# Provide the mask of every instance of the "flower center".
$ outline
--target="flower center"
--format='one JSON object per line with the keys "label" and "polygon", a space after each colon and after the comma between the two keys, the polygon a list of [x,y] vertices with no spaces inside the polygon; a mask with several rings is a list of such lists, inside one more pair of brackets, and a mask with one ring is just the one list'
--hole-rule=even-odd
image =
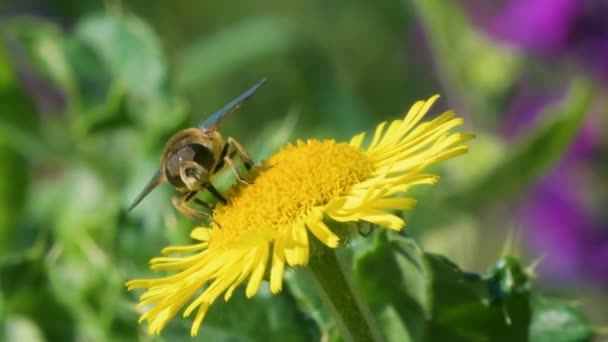
{"label": "flower center", "polygon": [[258,170],[253,170],[251,176],[255,177],[253,185],[236,184],[226,194],[229,203],[225,205],[219,204],[214,211],[214,220],[221,225],[221,229],[215,229],[210,243],[229,240],[233,240],[244,231],[257,230],[263,227],[279,232],[290,229],[295,222],[304,217],[312,207],[326,204],[331,200],[345,193],[352,185],[360,182],[371,176],[374,166],[363,150],[345,143],[337,143],[332,140],[321,141],[310,140],[306,142],[298,141],[297,145],[288,145],[275,154],[263,164],[269,168]]}

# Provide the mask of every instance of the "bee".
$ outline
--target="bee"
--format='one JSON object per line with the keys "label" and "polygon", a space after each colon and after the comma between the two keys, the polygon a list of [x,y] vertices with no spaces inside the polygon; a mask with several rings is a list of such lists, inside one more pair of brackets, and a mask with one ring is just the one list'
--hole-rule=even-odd
{"label": "bee", "polygon": [[[226,200],[211,183],[211,178],[228,164],[237,178],[241,183],[252,184],[252,182],[243,177],[235,162],[236,154],[240,157],[248,173],[254,165],[253,161],[240,143],[230,136],[225,140],[217,130],[221,124],[265,83],[267,79],[263,79],[203,121],[196,127],[188,128],[175,133],[169,140],[162,151],[160,167],[154,175],[128,208],[128,212],[136,207],[152,190],[165,181],[178,190],[180,194],[173,197],[171,201],[174,207],[181,213],[190,218],[199,217],[207,217],[213,220],[211,214],[214,206],[196,197],[197,193],[206,190],[210,192],[220,203],[227,204]],[[201,211],[188,206],[191,201],[210,210],[210,212]]]}

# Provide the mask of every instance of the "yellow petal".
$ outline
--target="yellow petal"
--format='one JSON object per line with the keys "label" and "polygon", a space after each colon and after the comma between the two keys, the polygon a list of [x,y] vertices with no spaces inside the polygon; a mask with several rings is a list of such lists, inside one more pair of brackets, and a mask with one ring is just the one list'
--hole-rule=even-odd
{"label": "yellow petal", "polygon": [[257,257],[252,274],[246,288],[246,294],[247,298],[253,297],[258,290],[264,274],[268,260],[268,256],[269,252],[267,244],[264,246],[260,246],[256,254]]}
{"label": "yellow petal", "polygon": [[210,238],[212,230],[208,228],[200,227],[196,227],[198,228],[193,229],[190,236],[194,239],[201,241],[208,241]]}
{"label": "yellow petal", "polygon": [[273,247],[273,257],[270,278],[270,287],[272,293],[278,293],[282,289],[282,285],[285,263],[285,259],[284,254],[285,252],[283,247],[284,243],[283,239],[278,239],[275,243]]}
{"label": "yellow petal", "polygon": [[311,222],[307,225],[310,230],[315,236],[319,240],[326,245],[331,248],[336,248],[339,243],[339,237],[332,232],[326,225],[323,221],[314,221],[316,222]]}
{"label": "yellow petal", "polygon": [[352,138],[349,144],[352,146],[360,147],[365,137],[365,132],[363,132],[357,135]]}

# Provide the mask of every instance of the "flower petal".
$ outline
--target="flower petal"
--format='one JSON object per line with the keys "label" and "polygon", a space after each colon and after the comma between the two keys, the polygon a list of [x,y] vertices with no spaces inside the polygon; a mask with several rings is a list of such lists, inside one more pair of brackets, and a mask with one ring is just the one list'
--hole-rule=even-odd
{"label": "flower petal", "polygon": [[269,252],[268,243],[260,246],[256,252],[256,260],[254,264],[254,268],[247,286],[246,289],[246,294],[247,298],[253,297],[258,290],[264,274],[268,260],[268,256]]}
{"label": "flower petal", "polygon": [[281,237],[275,241],[273,248],[273,257],[271,270],[270,277],[270,287],[272,293],[278,293],[282,289],[283,273],[284,275],[285,258],[284,241]]}
{"label": "flower petal", "polygon": [[209,241],[212,231],[212,229],[202,227],[198,227],[194,229],[193,229],[190,235],[190,237],[196,240],[203,241]]}
{"label": "flower petal", "polygon": [[293,266],[300,265],[305,265],[308,261],[309,253],[307,231],[304,222],[298,221],[291,230],[290,239],[286,241],[285,248],[285,256],[287,261],[289,265]]}
{"label": "flower petal", "polygon": [[310,230],[315,236],[319,240],[326,245],[331,248],[336,248],[339,244],[339,237],[332,232],[326,225],[323,221],[314,221],[316,222],[311,222],[307,224],[307,225]]}
{"label": "flower petal", "polygon": [[354,136],[349,143],[352,146],[360,147],[365,137],[365,132],[363,132],[359,134]]}

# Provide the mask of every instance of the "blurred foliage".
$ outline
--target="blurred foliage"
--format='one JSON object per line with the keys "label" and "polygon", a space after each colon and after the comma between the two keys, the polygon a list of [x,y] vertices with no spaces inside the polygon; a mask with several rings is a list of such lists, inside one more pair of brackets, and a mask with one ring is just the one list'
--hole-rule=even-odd
{"label": "blurred foliage", "polygon": [[[533,296],[529,275],[522,267],[518,260],[506,254],[484,275],[463,272],[455,265],[444,257],[436,254],[425,253],[410,239],[389,236],[378,233],[375,244],[360,255],[355,264],[355,276],[364,296],[382,325],[386,340],[393,341],[513,341],[534,340],[544,334],[529,334],[530,324],[539,330],[546,329],[557,335],[560,328],[544,320],[536,321],[541,315],[531,303]],[[588,323],[577,320],[578,335],[572,334],[571,340],[589,340],[592,335]],[[564,306],[558,315],[573,309]],[[379,273],[378,265],[384,265]],[[537,316],[531,316],[533,311]]]}
{"label": "blurred foliage", "polygon": [[459,106],[461,110],[472,113],[486,113],[476,119],[488,122],[495,122],[501,104],[521,69],[521,58],[506,48],[493,43],[486,37],[474,28],[457,2],[448,2],[433,0],[414,0],[412,2],[429,34],[429,45],[436,57],[435,61],[440,80],[446,89],[451,102]]}
{"label": "blurred foliage", "polygon": [[[192,223],[176,215],[168,201],[168,187],[161,187],[127,215],[125,208],[156,169],[163,144],[176,130],[198,122],[265,75],[271,80],[222,130],[244,142],[256,160],[261,160],[293,137],[330,137],[342,140],[404,110],[414,99],[425,98],[443,87],[451,107],[457,107],[481,135],[464,163],[448,170],[445,183],[429,192],[414,190],[422,205],[407,219],[413,235],[422,239],[450,224],[473,221],[469,217],[516,199],[563,155],[578,129],[593,95],[586,80],[573,80],[568,96],[515,145],[508,148],[493,134],[514,80],[521,70],[522,58],[493,43],[474,29],[456,4],[419,0],[407,5],[397,2],[308,2],[281,4],[265,1],[224,4],[187,1],[169,5],[162,1],[134,1],[125,9],[110,0],[105,11],[92,2],[60,1],[39,6],[52,16],[10,16],[3,19],[0,49],[0,204],[0,338],[9,341],[142,341],[183,340],[189,330],[189,321],[176,318],[160,337],[146,335],[145,326],[137,324],[136,294],[126,292],[124,280],[152,275],[146,262],[166,245],[186,243]],[[345,263],[388,341],[480,340],[586,341],[594,334],[587,317],[571,304],[540,295],[519,260],[504,254],[486,274],[466,273],[442,255],[424,252],[412,239],[378,232],[373,239],[355,239],[343,253]],[[336,326],[306,273],[298,269],[289,271],[284,292],[272,296],[266,287],[251,301],[238,292],[230,302],[214,304],[201,330],[202,339],[217,341],[289,340],[340,340]],[[427,32],[429,46],[423,47],[417,24]],[[450,235],[441,234],[439,239],[454,248]],[[222,177],[218,186],[224,190],[232,178]]]}

